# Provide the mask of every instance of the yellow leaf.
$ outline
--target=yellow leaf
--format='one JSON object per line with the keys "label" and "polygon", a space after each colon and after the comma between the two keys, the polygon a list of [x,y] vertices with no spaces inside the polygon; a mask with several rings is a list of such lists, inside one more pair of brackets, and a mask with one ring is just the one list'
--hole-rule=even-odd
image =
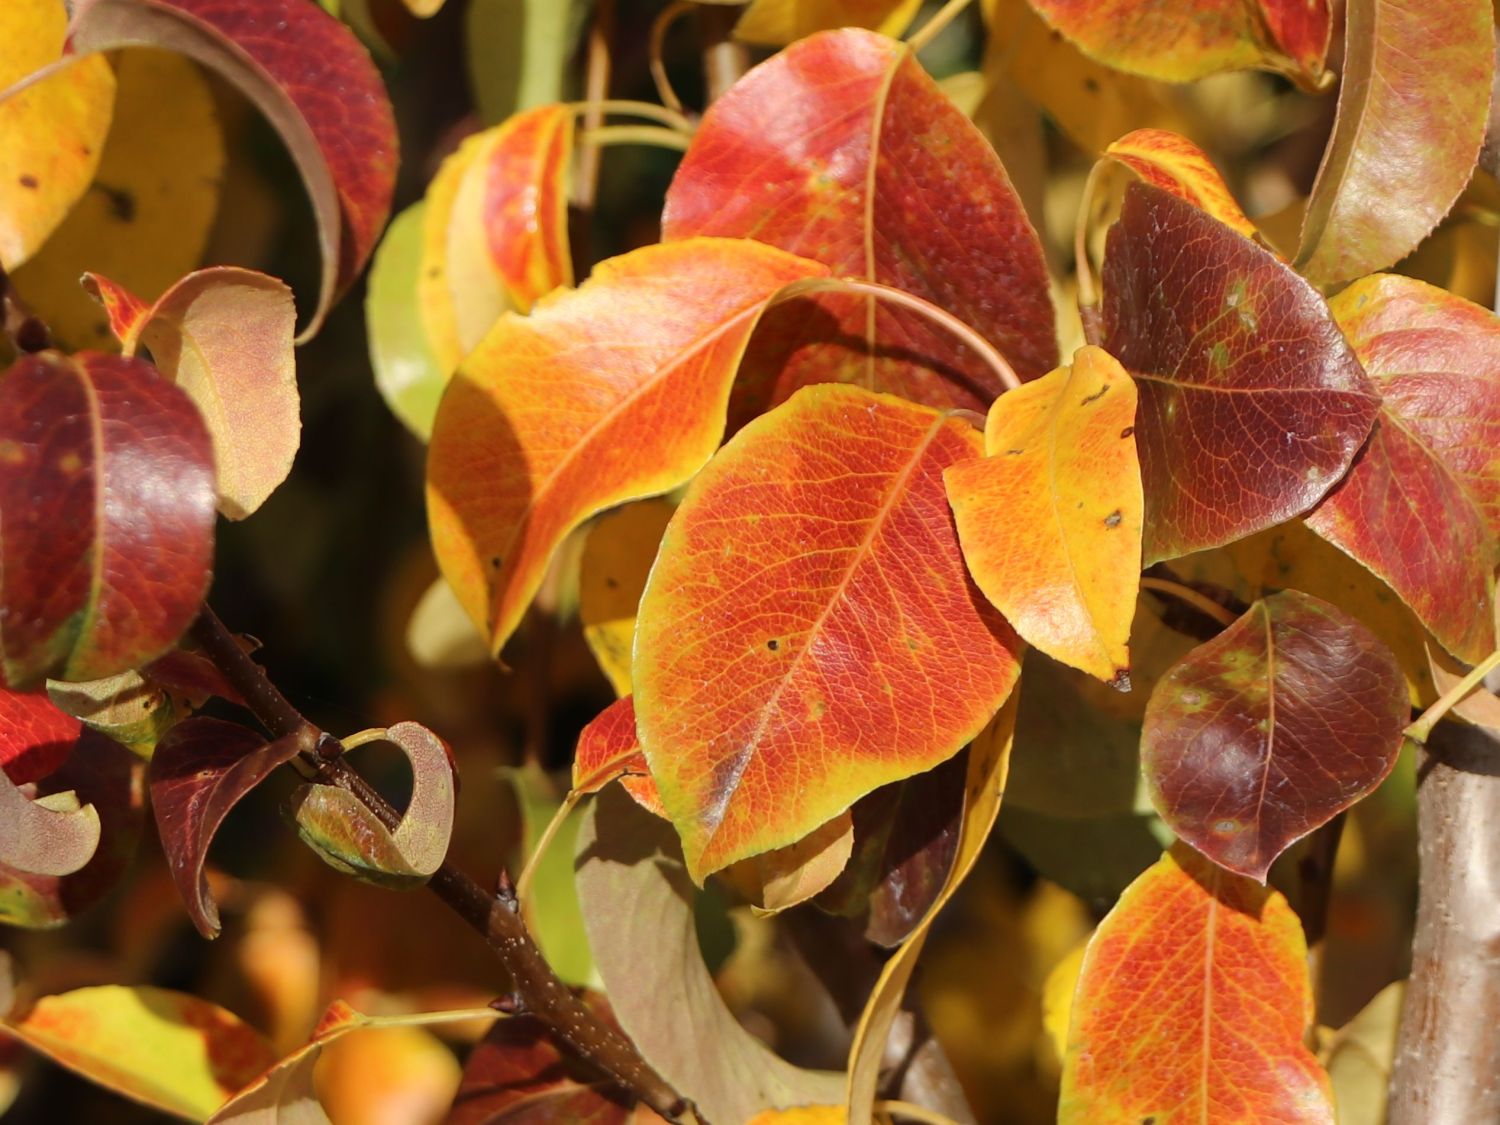
{"label": "yellow leaf", "polygon": [[846,810],[796,843],[742,860],[721,871],[719,875],[751,902],[757,913],[775,913],[803,902],[824,890],[845,869],[852,853],[854,834],[851,814]]}
{"label": "yellow leaf", "polygon": [[736,25],[734,34],[740,40],[760,46],[781,47],[822,30],[844,27],[859,27],[871,29],[892,37],[901,37],[923,6],[921,0],[753,0]]}
{"label": "yellow leaf", "polygon": [[648,575],[674,506],[665,500],[653,499],[624,506],[601,517],[588,532],[583,548],[580,569],[579,610],[585,640],[619,697],[631,693],[631,667],[637,608]]}
{"label": "yellow leaf", "polygon": [[1043,1023],[1049,1045],[1053,1048],[1059,1067],[1066,1053],[1073,1000],[1088,944],[1085,940],[1080,943],[1051,970],[1046,979],[1043,990]]}
{"label": "yellow leaf", "polygon": [[465,301],[464,322],[481,321],[488,312],[469,310],[468,303],[479,299],[488,300],[496,316],[505,306],[495,307],[493,293],[477,299],[455,285],[449,262],[449,230],[463,176],[486,144],[484,134],[467,137],[455,152],[444,160],[426,192],[422,251],[417,286],[417,299],[428,342],[442,371],[450,374],[479,338],[471,333],[467,338],[460,333],[458,302]]}

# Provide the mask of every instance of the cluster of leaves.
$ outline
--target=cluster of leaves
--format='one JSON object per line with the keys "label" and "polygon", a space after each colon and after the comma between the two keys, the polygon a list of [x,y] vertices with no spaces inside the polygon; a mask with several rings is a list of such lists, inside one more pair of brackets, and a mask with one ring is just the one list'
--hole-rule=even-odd
{"label": "cluster of leaves", "polygon": [[[535,851],[575,812],[577,904],[593,955],[578,979],[601,982],[620,1030],[707,1121],[793,1120],[798,1106],[864,1122],[880,1108],[888,1042],[931,925],[979,859],[1008,789],[1027,811],[1079,811],[1060,746],[1083,738],[1140,782],[1167,851],[1140,872],[1058,977],[1062,1120],[1333,1120],[1330,1077],[1305,1042],[1314,1013],[1303,924],[1268,878],[1276,859],[1373,792],[1397,764],[1413,706],[1496,647],[1494,576],[1500,551],[1500,320],[1458,295],[1388,269],[1426,239],[1466,187],[1481,150],[1494,67],[1490,5],[1460,0],[1419,12],[1385,0],[1350,0],[1336,120],[1297,236],[1283,245],[1249,219],[1206,153],[1159,118],[1116,133],[1013,68],[1034,29],[1077,75],[1125,94],[1250,66],[1326,91],[1331,19],[1322,0],[1184,0],[1179,9],[1095,0],[986,2],[991,87],[1038,101],[1098,160],[1084,187],[1071,289],[1056,282],[1019,178],[916,54],[961,2],[903,43],[921,4],[755,1],[738,18],[742,41],[779,49],[696,116],[676,103],[562,102],[555,84],[448,154],[420,200],[386,227],[398,165],[394,116],[379,74],[349,27],[307,0],[77,0],[22,0],[0,13],[0,31],[29,50],[0,79],[0,255],[20,294],[99,174],[129,47],[161,47],[214,70],[258,106],[291,153],[317,220],[322,276],[300,338],[287,285],[238,266],[197,269],[139,296],[89,262],[82,287],[105,310],[108,351],[30,349],[0,383],[0,918],[18,925],[55,926],[97,899],[127,864],[144,815],[143,780],[179,892],[205,937],[220,929],[204,861],[219,824],[276,767],[319,752],[312,739],[190,713],[210,697],[244,704],[189,634],[211,578],[215,514],[247,518],[287,476],[300,440],[293,340],[309,338],[373,255],[368,328],[379,390],[426,450],[427,511],[441,579],[424,606],[453,598],[497,659],[539,600],[574,582],[586,637],[619,697],[579,738],[570,792]],[[286,1059],[229,1012],[183,994],[111,986],[48,997],[7,1017],[4,1031],[91,1078],[172,1113],[224,1121],[317,1111],[311,1067],[325,1044],[359,1027],[477,1018],[473,1010],[381,1019],[335,1006],[307,1045]],[[739,1025],[716,993],[699,947],[693,906],[710,880],[765,915],[802,907],[840,917],[889,954],[856,1021],[843,1074],[793,1067]],[[344,740],[393,743],[410,761],[414,792],[398,825],[384,823],[347,789],[311,782],[290,803],[299,834],[333,868],[383,886],[421,886],[442,864],[454,825],[457,775],[445,744],[422,725],[406,722]],[[533,1019],[501,1022],[470,1059],[454,1120],[522,1120],[526,1105],[590,1120],[650,1119],[624,1092],[574,1072]],[[681,151],[655,242],[593,264],[577,285],[567,206],[588,150],[621,140]],[[1097,293],[1088,252],[1109,213]],[[1443,53],[1415,67],[1407,43]]]}

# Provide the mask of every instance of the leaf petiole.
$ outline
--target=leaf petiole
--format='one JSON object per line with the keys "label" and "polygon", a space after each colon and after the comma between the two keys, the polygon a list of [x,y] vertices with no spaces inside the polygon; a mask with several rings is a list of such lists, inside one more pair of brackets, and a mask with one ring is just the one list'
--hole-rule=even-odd
{"label": "leaf petiole", "polygon": [[1167,594],[1184,602],[1226,627],[1233,625],[1237,619],[1233,613],[1208,597],[1186,585],[1172,581],[1144,575],[1140,580],[1141,589]]}
{"label": "leaf petiole", "polygon": [[569,792],[545,828],[515,884],[515,893],[518,909],[524,913],[529,901],[529,893],[536,872],[561,826],[584,794],[575,789]]}
{"label": "leaf petiole", "polygon": [[936,12],[922,27],[908,37],[907,44],[915,54],[927,46],[959,15],[969,6],[971,0],[948,0],[947,4]]}
{"label": "leaf petiole", "polygon": [[1434,726],[1478,686],[1491,671],[1500,666],[1500,650],[1496,650],[1483,660],[1424,711],[1422,715],[1405,729],[1406,736],[1419,745],[1425,744]]}
{"label": "leaf petiole", "polygon": [[652,145],[686,153],[691,138],[676,130],[654,126],[604,126],[596,129],[585,129],[579,134],[582,144],[604,146],[630,144]]}
{"label": "leaf petiole", "polygon": [[690,137],[695,130],[693,123],[680,111],[648,102],[625,99],[603,99],[596,102],[572,102],[570,107],[577,116],[593,112],[603,115],[631,116],[655,122],[671,130]]}

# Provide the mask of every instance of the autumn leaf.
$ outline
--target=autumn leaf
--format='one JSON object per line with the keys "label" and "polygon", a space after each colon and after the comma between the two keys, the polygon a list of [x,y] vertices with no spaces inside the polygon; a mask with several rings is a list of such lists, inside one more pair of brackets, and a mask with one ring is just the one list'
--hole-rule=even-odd
{"label": "autumn leaf", "polygon": [[208,584],[213,544],[213,466],[210,438],[192,401],[143,361],[86,353],[72,359],[49,351],[21,359],[0,378],[0,460],[7,470],[0,478],[0,650],[6,681],[20,689],[46,675],[75,680],[97,679],[140,666],[169,649],[197,613]]}
{"label": "autumn leaf", "polygon": [[191,1120],[205,1120],[225,1099],[275,1062],[274,1052],[260,1034],[225,1009],[194,996],[155,987],[104,985],[43,997],[27,1014],[13,1015],[0,1026],[0,1034],[8,1034],[92,1082],[154,1109]]}
{"label": "autumn leaf", "polygon": [[1135,1125],[1149,1118],[1162,1125],[1210,1120],[1227,1125],[1271,1121],[1331,1124],[1334,1118],[1329,1080],[1302,1041],[1314,1007],[1299,920],[1280,894],[1222,870],[1179,844],[1130,886],[1090,939],[1073,1002],[1058,1118],[1060,1125]]}
{"label": "autumn leaf", "polygon": [[293,354],[294,314],[291,290],[277,278],[235,267],[212,267],[185,276],[149,306],[107,278],[85,273],[84,284],[102,303],[126,357],[148,351],[159,372],[187,392],[199,408],[213,440],[220,510],[231,519],[242,519],[254,512],[287,476],[300,443],[299,399]]}
{"label": "autumn leaf", "polygon": [[1494,62],[1493,12],[1486,0],[1455,0],[1439,5],[1408,5],[1397,0],[1351,0],[1347,5],[1345,59],[1336,120],[1308,203],[1296,266],[1316,284],[1333,285],[1389,265],[1406,255],[1434,229],[1468,183],[1485,135]]}
{"label": "autumn leaf", "polygon": [[1160,680],[1148,706],[1142,740],[1142,765],[1155,806],[1174,833],[1223,867],[1263,882],[1272,862],[1289,846],[1373,790],[1393,768],[1410,714],[1402,673],[1394,657],[1369,630],[1328,603],[1296,591],[1284,591],[1259,601],[1233,625],[1194,651]]}
{"label": "autumn leaf", "polygon": [[225,0],[78,0],[69,29],[73,48],[81,53],[131,45],[157,46],[183,54],[218,71],[257,105],[284,140],[305,183],[316,216],[323,262],[318,302],[300,338],[316,333],[335,298],[350,286],[366,262],[387,219],[395,181],[398,148],[393,114],[381,78],[363,47],[348,28],[306,0],[261,0],[252,6]]}
{"label": "autumn leaf", "polygon": [[399,214],[389,226],[375,254],[369,277],[365,308],[366,331],[376,386],[392,413],[420,440],[426,441],[450,370],[442,368],[428,339],[417,297],[427,203],[420,201]]}
{"label": "autumn leaf", "polygon": [[[900,399],[845,386],[807,387],[778,409],[748,425],[697,477],[670,524],[641,602],[633,669],[638,732],[662,800],[682,838],[688,869],[696,881],[738,859],[795,842],[876,787],[931,769],[974,737],[1009,694],[1019,669],[1019,641],[967,578],[943,489],[941,470],[979,454],[980,438],[968,423]],[[869,692],[841,691],[838,684],[857,672],[872,684]]]}
{"label": "autumn leaf", "polygon": [[[662,231],[668,241],[702,234],[753,238],[823,262],[834,274],[888,284],[945,308],[996,346],[1023,378],[1041,375],[1057,364],[1054,319],[1041,247],[1003,168],[982,135],[945,96],[905,46],[871,32],[853,29],[812,35],[754,69],[708,110],[668,192]],[[803,385],[849,381],[935,406],[986,409],[1004,386],[994,371],[940,328],[908,309],[890,307],[867,295],[820,294],[773,310],[747,356],[731,414],[737,424],[781,401]]]}
{"label": "autumn leaf", "polygon": [[1072,363],[1000,397],[991,408],[986,426],[984,459],[956,464],[943,473],[966,563],[978,586],[1025,640],[1059,660],[1126,690],[1129,686],[1128,636],[1134,614],[1140,563],[1142,515],[1141,477],[1135,442],[1136,387],[1113,357],[1095,346],[1079,350]]}
{"label": "autumn leaf", "polygon": [[760,913],[775,913],[803,903],[823,891],[843,872],[851,857],[854,838],[852,817],[848,809],[793,844],[746,858],[719,871],[720,877]]}
{"label": "autumn leaf", "polygon": [[1307,519],[1308,526],[1389,584],[1444,647],[1468,662],[1479,661],[1494,648],[1494,570],[1500,558],[1500,323],[1490,311],[1417,280],[1378,274],[1350,285],[1330,304],[1338,324],[1382,395],[1381,411],[1367,444],[1348,474]]}
{"label": "autumn leaf", "polygon": [[[444,382],[508,307],[502,288],[493,283],[487,257],[473,246],[475,232],[454,222],[460,188],[487,143],[485,134],[467,136],[457,149],[443,160],[423,199],[421,246],[416,281],[417,306],[422,326]],[[480,263],[479,284],[474,284],[466,266],[475,259]]]}
{"label": "autumn leaf", "polygon": [[921,0],[752,0],[733,29],[736,38],[758,46],[783,47],[820,31],[847,27],[867,28],[897,39],[909,28],[921,8]]}
{"label": "autumn leaf", "polygon": [[[7,139],[0,151],[0,267],[10,271],[33,255],[54,231],[91,183],[110,127],[115,93],[115,74],[103,57],[59,65],[66,36],[66,12],[59,0],[10,0],[0,11],[0,41],[7,45],[0,59],[0,135]],[[31,78],[51,66],[45,77]]]}
{"label": "autumn leaf", "polygon": [[142,672],[130,671],[97,680],[74,682],[51,680],[47,682],[48,697],[61,709],[81,720],[87,726],[124,745],[143,758],[148,758],[159,740],[180,717],[166,688]]}
{"label": "autumn leaf", "polygon": [[82,869],[96,852],[102,831],[98,810],[79,801],[73,792],[35,800],[22,786],[46,776],[69,757],[81,732],[81,724],[57,709],[44,694],[12,692],[0,687],[0,800],[0,864],[34,876],[64,876]]}
{"label": "autumn leaf", "polygon": [[1379,399],[1318,293],[1275,256],[1180,198],[1138,182],[1127,191],[1120,221],[1110,230],[1103,274],[1106,347],[1137,380],[1139,395],[1136,429],[1145,499],[1144,560],[1147,564],[1227,543],[1301,514],[1316,504],[1347,470],[1378,413]]}
{"label": "autumn leaf", "polygon": [[1190,82],[1221,71],[1254,67],[1280,72],[1312,89],[1324,83],[1324,63],[1330,32],[1330,12],[1327,0],[1195,0],[1176,6],[1143,5],[1132,0],[1031,0],[1033,7],[1051,25],[1095,59],[1122,70],[1172,82]]}
{"label": "autumn leaf", "polygon": [[0,686],[0,766],[12,784],[22,785],[42,779],[66,761],[83,729],[80,721],[57,707],[43,691],[15,692]]}
{"label": "autumn leaf", "polygon": [[1137,129],[1119,138],[1105,149],[1105,154],[1132,171],[1144,181],[1188,201],[1248,238],[1257,237],[1257,228],[1245,215],[1217,169],[1202,150],[1186,137],[1161,129]]}
{"label": "autumn leaf", "polygon": [[600,264],[580,289],[556,291],[527,317],[506,314],[461,366],[438,411],[428,462],[427,497],[434,549],[444,575],[497,654],[515,629],[562,540],[589,517],[615,504],[671,490],[693,476],[717,447],[723,432],[725,403],[743,350],[770,297],[785,284],[825,272],[816,264],[744,239],[696,239],[640,249]]}
{"label": "autumn leaf", "polygon": [[195,926],[205,938],[216,938],[220,930],[219,914],[203,872],[209,846],[226,814],[278,766],[308,747],[294,737],[270,742],[245,726],[212,718],[195,717],[178,724],[161,742],[150,762],[149,781],[157,828],[174,882]]}
{"label": "autumn leaf", "polygon": [[573,792],[585,794],[598,792],[616,778],[640,806],[660,817],[666,817],[637,734],[633,696],[626,695],[612,704],[586,726],[579,736],[572,773]]}
{"label": "autumn leaf", "polygon": [[648,500],[625,506],[601,517],[587,533],[580,561],[579,584],[579,612],[584,638],[617,695],[628,695],[631,690],[631,671],[637,607],[666,526],[675,508],[665,500]]}

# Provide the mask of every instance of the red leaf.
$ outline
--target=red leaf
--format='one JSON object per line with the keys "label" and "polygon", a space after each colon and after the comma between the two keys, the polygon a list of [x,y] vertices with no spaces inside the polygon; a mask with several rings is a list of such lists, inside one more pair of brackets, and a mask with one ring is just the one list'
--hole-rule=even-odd
{"label": "red leaf", "polygon": [[633,697],[628,695],[615,701],[586,726],[579,736],[573,768],[573,789],[579,793],[595,793],[617,777],[625,789],[640,806],[660,817],[666,816],[638,738]]}
{"label": "red leaf", "polygon": [[0,638],[6,680],[20,688],[45,675],[74,680],[98,679],[138,667],[168,650],[195,617],[208,585],[213,544],[215,487],[210,437],[192,401],[144,361],[84,353],[71,359],[52,351],[22,358],[0,380],[0,551]]}
{"label": "red leaf", "polygon": [[203,873],[207,851],[218,828],[230,810],[278,766],[296,756],[303,745],[295,738],[282,738],[268,744],[262,736],[239,724],[203,717],[189,719],[175,726],[159,743],[150,762],[149,783],[158,831],[174,880],[195,926],[207,938],[216,938],[220,929],[219,914]]}
{"label": "red leaf", "polygon": [[[662,232],[667,240],[705,234],[752,238],[821,261],[837,275],[854,276],[904,289],[950,310],[997,346],[1023,378],[1042,375],[1058,362],[1053,315],[1041,246],[999,160],[981,134],[943,94],[904,45],[870,31],[847,29],[810,36],[753,70],[709,109],[668,193]],[[818,382],[852,381],[932,405],[985,409],[1003,388],[993,371],[931,322],[867,298],[825,294],[773,309],[747,354],[732,420],[739,423],[787,398],[796,388]]]}
{"label": "red leaf", "polygon": [[1136,428],[1145,498],[1145,564],[1228,543],[1306,512],[1344,475],[1375,419],[1380,400],[1318,293],[1276,257],[1179,197],[1138,182],[1128,187],[1121,219],[1109,232],[1104,270],[1104,314],[1108,348],[1136,378],[1140,389]]}
{"label": "red leaf", "polygon": [[1220,865],[1263,882],[1272,863],[1281,852],[1376,788],[1394,766],[1410,712],[1404,678],[1395,657],[1368,629],[1330,604],[1290,589],[1263,599],[1219,636],[1194,650],[1159,681],[1147,708],[1141,745],[1143,769],[1155,806],[1174,833]]}
{"label": "red leaf", "polygon": [[82,730],[82,722],[58,709],[44,691],[18,693],[0,686],[0,766],[13,784],[22,785],[42,779],[62,764],[71,752]]}

